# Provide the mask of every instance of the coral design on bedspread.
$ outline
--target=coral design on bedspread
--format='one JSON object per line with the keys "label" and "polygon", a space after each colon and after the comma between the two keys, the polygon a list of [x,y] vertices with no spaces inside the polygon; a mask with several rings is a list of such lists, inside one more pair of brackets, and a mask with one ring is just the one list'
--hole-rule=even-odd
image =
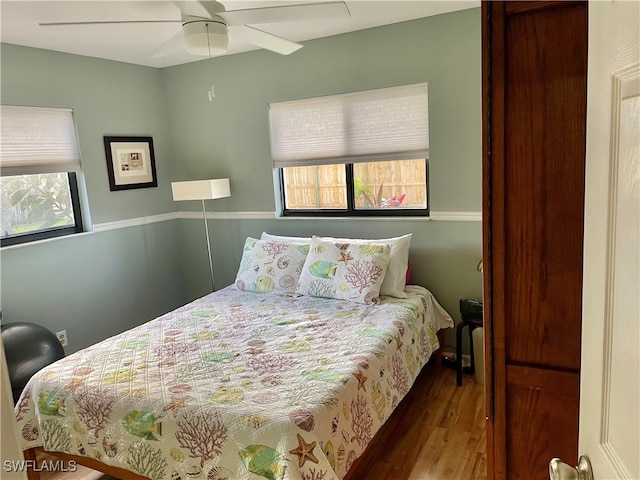
{"label": "coral design on bedspread", "polygon": [[438,344],[435,331],[454,324],[425,288],[407,286],[408,299],[385,298],[376,306],[309,297],[294,298],[244,292],[231,285],[154,320],[71,355],[39,372],[29,383],[15,409],[25,449],[37,446],[87,457],[158,480],[200,478],[204,480],[241,479],[341,480],[407,391]]}

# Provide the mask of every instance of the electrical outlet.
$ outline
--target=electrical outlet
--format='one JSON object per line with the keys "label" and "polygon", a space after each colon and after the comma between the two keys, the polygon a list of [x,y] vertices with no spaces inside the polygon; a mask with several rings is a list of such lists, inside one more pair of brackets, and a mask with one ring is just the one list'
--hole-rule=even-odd
{"label": "electrical outlet", "polygon": [[67,335],[66,330],[63,330],[58,332],[57,331],[56,335],[63,347],[69,346],[68,345],[68,339]]}

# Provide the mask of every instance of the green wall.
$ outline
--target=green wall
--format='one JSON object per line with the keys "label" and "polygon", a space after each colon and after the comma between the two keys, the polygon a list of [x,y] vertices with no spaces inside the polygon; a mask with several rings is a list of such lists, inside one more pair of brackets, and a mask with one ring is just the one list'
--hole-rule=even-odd
{"label": "green wall", "polygon": [[[430,149],[430,197],[432,210],[449,211],[481,211],[481,78],[480,9],[463,11],[305,42],[304,48],[287,57],[263,50],[216,58],[169,68],[164,70],[169,118],[171,147],[181,166],[175,171],[177,179],[207,178],[211,176],[230,176],[233,199],[216,201],[215,209],[245,211],[274,210],[274,199],[268,125],[268,104],[272,102],[429,81]],[[216,96],[213,102],[208,101],[207,92],[213,84]]]}
{"label": "green wall", "polygon": [[[164,86],[161,70],[30,48],[2,44],[0,52],[0,100],[6,104],[74,108],[81,152],[83,173],[91,218],[95,224],[171,212],[174,208],[169,185],[172,165],[168,147]],[[38,323],[54,331],[66,329],[70,343],[66,351],[71,352],[153,318],[186,302],[181,282],[175,280],[183,275],[175,253],[181,245],[176,220],[141,226],[86,234],[27,245],[3,248],[0,253],[1,283],[1,305],[4,323],[23,321]],[[102,135],[125,135],[151,135],[154,139],[159,186],[155,188],[110,192]]]}
{"label": "green wall", "polygon": [[181,277],[180,267],[171,253],[179,250],[181,242],[174,222],[162,222],[140,227],[127,228],[92,234],[77,235],[66,239],[40,243],[25,247],[2,249],[2,299],[3,323],[26,321],[40,324],[55,332],[66,328],[70,344],[65,350],[69,353],[145,322],[175,308],[183,302],[181,282],[175,280]]}
{"label": "green wall", "polygon": [[[209,202],[206,208],[217,213],[236,212],[235,218],[209,220],[217,287],[233,283],[245,236],[259,236],[262,231],[287,234],[312,234],[374,238],[413,233],[410,261],[413,272],[412,282],[428,287],[456,319],[458,298],[480,296],[481,282],[475,266],[481,254],[481,225],[479,221],[369,220],[242,219],[244,212],[274,212],[275,203],[266,110],[269,102],[429,81],[430,133],[430,203],[433,212],[479,212],[481,208],[481,64],[479,9],[474,9],[310,41],[298,52],[286,57],[261,50],[159,69],[2,44],[1,56],[1,103],[73,107],[76,115],[87,192],[92,221],[98,224],[184,210],[199,211],[197,202],[172,203],[169,182],[175,180],[230,177],[233,197]],[[55,331],[66,327],[71,344],[68,353],[142,322],[209,292],[209,280],[202,220],[180,219],[96,233],[1,250],[3,321],[35,321]],[[109,192],[102,135],[153,135],[158,169],[158,188]],[[206,93],[213,84],[216,96],[210,103]],[[453,334],[447,333],[446,343],[453,345]]]}
{"label": "green wall", "polygon": [[[173,211],[170,184],[172,173],[172,160],[169,154],[167,112],[164,100],[164,87],[162,70],[110,61],[12,45],[2,44],[0,51],[1,68],[0,99],[4,104],[74,108],[84,174],[93,223],[101,223]],[[152,136],[158,173],[158,188],[110,192],[103,142],[104,135]]]}

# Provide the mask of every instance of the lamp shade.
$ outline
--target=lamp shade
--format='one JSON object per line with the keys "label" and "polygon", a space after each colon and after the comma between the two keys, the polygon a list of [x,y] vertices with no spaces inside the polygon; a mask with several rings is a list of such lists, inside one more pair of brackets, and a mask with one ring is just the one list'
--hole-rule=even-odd
{"label": "lamp shade", "polygon": [[204,200],[230,197],[230,185],[228,177],[220,179],[201,180],[193,181],[171,182],[172,192],[174,201],[196,200]]}

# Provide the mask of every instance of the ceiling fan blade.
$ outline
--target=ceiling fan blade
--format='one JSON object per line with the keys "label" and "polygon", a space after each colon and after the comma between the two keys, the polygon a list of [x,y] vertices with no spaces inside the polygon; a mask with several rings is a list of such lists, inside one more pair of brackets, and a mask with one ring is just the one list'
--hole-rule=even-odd
{"label": "ceiling fan blade", "polygon": [[332,18],[347,17],[351,15],[345,2],[341,1],[333,2],[302,4],[235,10],[217,12],[230,26],[237,25],[255,24],[281,22],[313,20],[324,18]]}
{"label": "ceiling fan blade", "polygon": [[171,2],[178,7],[182,14],[183,18],[187,16],[210,18],[215,15],[224,10],[224,6],[213,0],[208,0],[196,1],[192,0],[188,1],[178,1],[176,0]]}
{"label": "ceiling fan blade", "polygon": [[82,25],[121,24],[164,23],[177,23],[182,21],[180,20],[168,20],[118,20],[96,21],[86,21],[64,22],[40,22],[38,26],[65,26]]}
{"label": "ceiling fan blade", "polygon": [[183,37],[183,33],[180,29],[176,34],[171,37],[165,42],[152,54],[152,58],[161,58],[171,54],[177,51],[183,51],[185,48]]}
{"label": "ceiling fan blade", "polygon": [[245,25],[242,25],[233,27],[233,35],[238,37],[247,42],[257,46],[283,55],[287,55],[292,53],[303,47],[303,45],[277,36],[267,32]]}

